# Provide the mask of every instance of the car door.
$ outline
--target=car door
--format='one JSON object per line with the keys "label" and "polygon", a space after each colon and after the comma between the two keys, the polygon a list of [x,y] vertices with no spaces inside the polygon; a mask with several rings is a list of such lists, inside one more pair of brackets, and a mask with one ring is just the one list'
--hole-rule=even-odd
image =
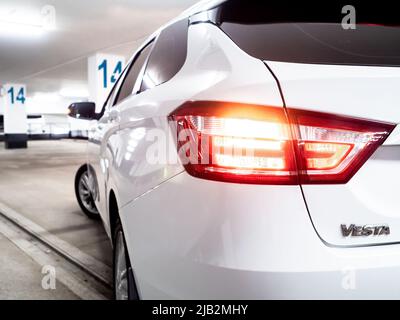
{"label": "car door", "polygon": [[[89,131],[88,156],[88,161],[90,180],[93,187],[92,190],[97,208],[104,221],[106,211],[105,190],[105,177],[107,173],[108,162],[106,155],[106,147],[110,138],[118,128],[117,114],[113,107],[116,94],[121,81],[119,80],[115,85],[105,103],[102,110],[100,119],[92,124]],[[122,78],[126,75],[126,69],[121,77]]]}
{"label": "car door", "polygon": [[89,156],[88,160],[92,179],[94,184],[94,196],[97,208],[106,225],[106,230],[109,231],[108,218],[108,198],[109,186],[108,186],[110,174],[109,170],[115,160],[118,150],[117,132],[118,132],[120,120],[119,107],[120,103],[133,93],[135,84],[138,77],[141,72],[152,47],[151,42],[136,54],[114,87],[103,109],[101,118],[93,127],[90,133],[88,150]]}

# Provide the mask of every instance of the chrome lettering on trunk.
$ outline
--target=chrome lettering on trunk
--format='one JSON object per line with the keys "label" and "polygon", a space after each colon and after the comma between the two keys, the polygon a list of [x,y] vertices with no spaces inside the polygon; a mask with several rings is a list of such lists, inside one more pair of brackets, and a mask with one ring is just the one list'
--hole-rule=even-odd
{"label": "chrome lettering on trunk", "polygon": [[385,236],[390,235],[390,228],[388,225],[376,226],[367,225],[363,226],[358,226],[354,224],[353,224],[348,227],[347,226],[347,225],[342,224],[341,226],[341,230],[343,237],[347,238],[348,237],[359,237],[380,236]]}

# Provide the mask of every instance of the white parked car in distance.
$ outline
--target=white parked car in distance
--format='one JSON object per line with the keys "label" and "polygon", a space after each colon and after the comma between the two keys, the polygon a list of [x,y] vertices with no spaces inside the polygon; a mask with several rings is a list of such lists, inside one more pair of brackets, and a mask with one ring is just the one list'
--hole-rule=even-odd
{"label": "white parked car in distance", "polygon": [[400,252],[400,124],[400,29],[393,20],[384,21],[378,7],[364,7],[357,16],[356,30],[342,24],[342,8],[336,4],[289,6],[277,3],[230,0],[226,1],[203,1],[152,35],[134,55],[112,91],[100,115],[94,113],[95,105],[87,103],[71,105],[71,116],[94,120],[88,144],[88,162],[77,176],[77,194],[82,207],[93,217],[99,214],[114,246],[115,294],[116,299],[282,299],[399,298]]}

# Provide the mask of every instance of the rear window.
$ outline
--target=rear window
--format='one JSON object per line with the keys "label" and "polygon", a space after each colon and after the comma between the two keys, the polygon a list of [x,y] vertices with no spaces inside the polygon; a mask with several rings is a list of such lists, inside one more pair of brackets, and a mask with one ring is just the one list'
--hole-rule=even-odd
{"label": "rear window", "polygon": [[162,31],[155,44],[148,62],[143,79],[141,90],[142,91],[153,88],[170,80],[178,73],[185,63],[187,55],[188,35],[188,20],[184,19],[175,23]]}
{"label": "rear window", "polygon": [[386,4],[360,7],[355,6],[356,29],[345,29],[342,24],[343,19],[347,16],[348,12],[342,13],[343,5],[326,3],[309,5],[303,2],[299,5],[262,1],[248,1],[232,0],[226,2],[219,7],[217,22],[221,29],[240,47],[249,54],[259,59],[266,60],[301,63],[330,64],[366,65],[379,66],[400,66],[400,15],[394,7]]}

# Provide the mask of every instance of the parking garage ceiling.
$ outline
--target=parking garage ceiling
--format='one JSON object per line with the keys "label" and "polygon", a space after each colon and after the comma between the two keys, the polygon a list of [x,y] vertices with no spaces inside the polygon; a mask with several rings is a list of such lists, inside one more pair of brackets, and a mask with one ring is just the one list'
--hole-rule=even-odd
{"label": "parking garage ceiling", "polygon": [[35,92],[48,92],[59,91],[64,85],[80,83],[85,85],[87,77],[87,57],[96,52],[112,53],[129,57],[144,38],[166,22],[197,1],[191,0],[89,0],[82,1],[72,0],[0,0],[0,22],[9,18],[40,17],[41,11],[45,6],[53,6],[56,14],[56,24],[54,30],[49,30],[43,34],[30,37],[8,33],[5,29],[0,34],[0,84],[7,82],[22,82],[27,84],[28,91],[31,95]]}

